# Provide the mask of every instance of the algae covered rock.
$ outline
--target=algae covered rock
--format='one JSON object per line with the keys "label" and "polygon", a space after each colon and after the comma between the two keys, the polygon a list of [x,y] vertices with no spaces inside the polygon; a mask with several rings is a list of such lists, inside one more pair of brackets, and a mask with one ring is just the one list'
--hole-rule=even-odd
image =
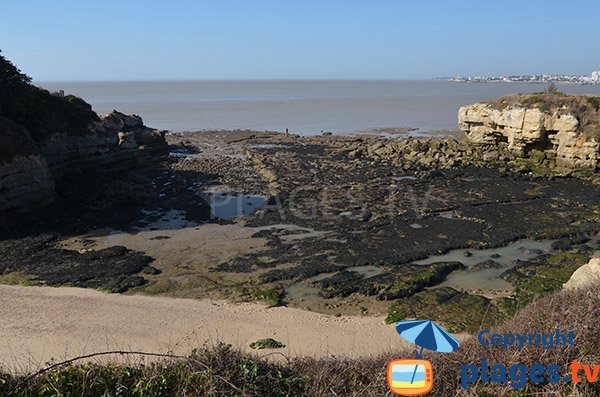
{"label": "algae covered rock", "polygon": [[258,350],[267,349],[276,349],[285,347],[285,345],[278,341],[272,338],[263,338],[265,339],[260,339],[250,344],[250,348]]}
{"label": "algae covered rock", "polygon": [[490,300],[482,296],[474,295],[461,292],[446,286],[422,291],[408,298],[399,300],[390,306],[386,322],[391,323],[401,320],[412,319],[430,319],[439,323],[451,332],[474,332],[482,325],[495,324],[500,316],[498,308],[493,305]]}

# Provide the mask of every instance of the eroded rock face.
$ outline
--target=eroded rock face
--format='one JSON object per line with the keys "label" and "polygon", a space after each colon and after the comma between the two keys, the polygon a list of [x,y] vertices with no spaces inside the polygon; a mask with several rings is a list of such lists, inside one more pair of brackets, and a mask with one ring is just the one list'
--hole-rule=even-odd
{"label": "eroded rock face", "polygon": [[27,156],[15,156],[10,163],[5,163],[0,165],[0,213],[10,210],[14,208],[21,209],[43,206],[51,203],[54,199],[54,191],[55,185],[45,159],[39,155],[31,155]]}
{"label": "eroded rock face", "polygon": [[571,290],[582,288],[595,285],[596,286],[600,285],[600,256],[595,256],[597,257],[592,258],[589,262],[578,269],[574,272],[569,280],[563,285],[564,289]]}
{"label": "eroded rock face", "polygon": [[168,153],[168,148],[163,132],[144,126],[141,118],[136,115],[127,115],[114,111],[103,118],[101,122],[94,123],[79,135],[71,135],[60,132],[51,135],[43,141],[34,143],[34,154],[17,155],[0,162],[0,212],[10,215],[21,212],[26,212],[37,209],[53,202],[55,197],[55,185],[59,183],[66,174],[88,167],[93,167],[101,172],[119,172],[141,166]]}
{"label": "eroded rock face", "polygon": [[582,133],[579,119],[568,108],[550,106],[542,108],[533,106],[511,105],[501,108],[489,103],[477,103],[472,105],[464,106],[459,109],[458,118],[459,127],[464,131],[471,142],[478,144],[487,144],[496,145],[503,142],[508,143],[508,152],[517,157],[534,157],[548,165],[569,168],[597,168],[600,160],[600,142],[592,135]]}
{"label": "eroded rock face", "polygon": [[164,138],[164,134],[157,130],[144,126],[140,116],[122,114],[116,110],[103,117],[101,122],[90,126],[88,133],[77,136],[68,135],[63,133],[54,134],[44,142],[39,143],[40,149],[47,161],[50,169],[55,178],[59,178],[70,170],[87,165],[99,166],[108,171],[121,171],[140,165],[154,157],[163,155],[168,152],[168,146]]}

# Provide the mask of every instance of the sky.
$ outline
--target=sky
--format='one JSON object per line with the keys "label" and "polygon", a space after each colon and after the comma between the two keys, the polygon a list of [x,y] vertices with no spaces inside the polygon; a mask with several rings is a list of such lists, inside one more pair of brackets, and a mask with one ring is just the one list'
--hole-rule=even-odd
{"label": "sky", "polygon": [[2,0],[0,11],[0,51],[36,81],[77,81],[235,79],[425,79],[457,75],[486,76],[553,73],[589,75],[593,70],[600,70],[600,45],[597,40],[600,1],[508,1],[300,0],[213,0],[209,1],[69,0],[16,1]]}

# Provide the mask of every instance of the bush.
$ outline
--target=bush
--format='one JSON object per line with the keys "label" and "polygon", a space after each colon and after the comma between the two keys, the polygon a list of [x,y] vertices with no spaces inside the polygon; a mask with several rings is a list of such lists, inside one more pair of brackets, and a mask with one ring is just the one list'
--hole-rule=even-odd
{"label": "bush", "polygon": [[271,288],[259,290],[255,291],[252,295],[253,298],[263,300],[267,302],[271,306],[279,306],[283,304],[283,298],[285,294],[285,290],[281,287],[274,287],[276,288]]}
{"label": "bush", "polygon": [[551,82],[546,89],[546,93],[553,94],[558,93],[558,89],[555,83],[553,82]]}
{"label": "bush", "polygon": [[37,153],[37,148],[35,143],[42,142],[54,133],[65,133],[71,135],[78,135],[85,134],[92,122],[99,121],[99,117],[92,109],[90,105],[78,97],[72,96],[64,97],[52,94],[46,90],[41,89],[30,84],[31,79],[8,60],[0,54],[0,163],[10,161],[16,154],[27,155]]}
{"label": "bush", "polygon": [[92,111],[91,106],[81,99],[74,96],[62,97],[31,85],[28,90],[13,101],[4,106],[4,115],[12,121],[25,127],[30,133],[35,142],[43,141],[54,133],[65,133],[69,135],[82,135],[86,133],[91,122],[100,120],[96,113]]}
{"label": "bush", "polygon": [[588,96],[586,98],[589,104],[597,111],[600,109],[600,97],[594,97]]}

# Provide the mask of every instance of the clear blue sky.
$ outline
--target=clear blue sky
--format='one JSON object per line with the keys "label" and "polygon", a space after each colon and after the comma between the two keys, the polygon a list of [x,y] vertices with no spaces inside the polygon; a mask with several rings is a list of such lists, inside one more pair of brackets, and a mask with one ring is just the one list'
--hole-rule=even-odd
{"label": "clear blue sky", "polygon": [[328,79],[418,79],[457,75],[496,75],[542,73],[588,74],[593,70],[600,70],[600,45],[598,41],[600,1],[499,1],[305,0],[255,0],[167,1],[16,0],[3,2],[0,11],[0,50],[37,81],[192,79]]}

